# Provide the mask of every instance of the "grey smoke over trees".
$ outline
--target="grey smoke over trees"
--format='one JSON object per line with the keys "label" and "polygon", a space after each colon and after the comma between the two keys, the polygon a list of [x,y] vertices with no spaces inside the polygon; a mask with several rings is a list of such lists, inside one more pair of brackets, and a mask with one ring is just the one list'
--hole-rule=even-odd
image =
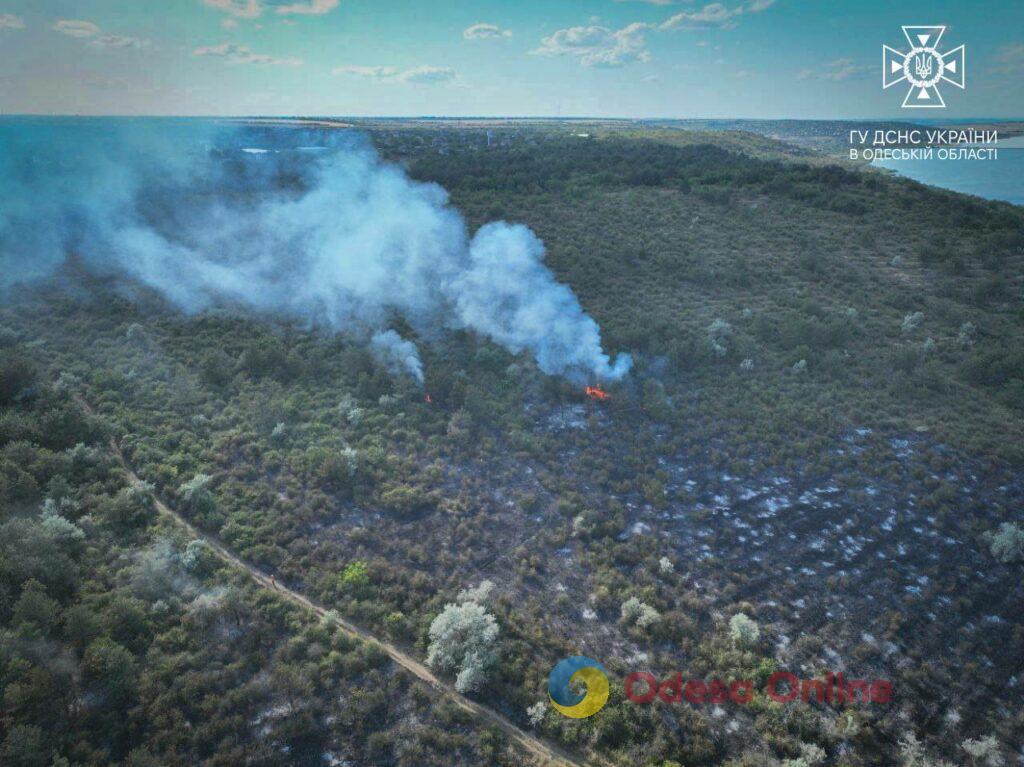
{"label": "grey smoke over trees", "polygon": [[186,313],[222,305],[237,305],[262,314],[302,319],[313,325],[372,339],[372,349],[387,367],[397,366],[422,381],[422,369],[415,347],[388,328],[397,315],[424,338],[446,329],[468,329],[495,341],[515,353],[530,352],[543,372],[575,378],[618,379],[632,364],[627,354],[612,360],[602,349],[600,330],[569,287],[558,282],[545,264],[543,244],[528,228],[497,221],[471,235],[441,186],[411,180],[401,168],[383,162],[365,138],[356,133],[255,129],[176,121],[153,123],[17,120],[0,122],[0,282],[8,284],[53,273],[70,256],[95,275],[139,280]]}

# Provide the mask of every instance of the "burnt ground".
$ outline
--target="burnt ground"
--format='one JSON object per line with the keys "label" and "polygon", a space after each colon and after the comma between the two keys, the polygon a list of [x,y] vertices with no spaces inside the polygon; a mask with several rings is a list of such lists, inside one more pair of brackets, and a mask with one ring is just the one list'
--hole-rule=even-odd
{"label": "burnt ground", "polygon": [[[892,716],[911,710],[937,732],[981,725],[988,715],[1010,714],[1021,702],[1022,637],[1017,625],[1024,602],[1019,566],[1000,565],[989,554],[980,535],[1000,522],[999,509],[1019,507],[1024,491],[1022,477],[956,455],[924,434],[885,434],[865,428],[851,430],[831,448],[838,470],[824,477],[793,463],[777,471],[722,471],[709,466],[700,447],[669,452],[656,459],[665,497],[652,502],[634,490],[617,492],[615,479],[596,481],[587,470],[591,442],[629,462],[630,441],[618,435],[622,416],[586,404],[528,409],[535,433],[564,443],[555,462],[565,467],[564,476],[552,476],[549,463],[497,446],[492,460],[442,460],[434,489],[447,498],[468,494],[482,503],[474,510],[442,508],[398,519],[381,510],[342,507],[331,521],[309,532],[323,558],[380,557],[412,577],[445,582],[450,600],[456,589],[489,578],[511,611],[527,610],[580,652],[624,668],[664,672],[694,668],[692,649],[641,636],[619,624],[617,604],[602,604],[595,594],[596,552],[611,545],[639,550],[645,558],[619,559],[615,565],[625,582],[660,580],[658,608],[693,613],[700,631],[721,633],[723,620],[740,606],[759,621],[768,653],[779,667],[807,678],[841,670],[849,678],[892,679],[895,690]],[[614,535],[601,539],[573,533],[573,520],[559,510],[554,485],[568,480],[586,508],[618,521]],[[750,723],[744,712],[711,713],[723,737],[740,737]],[[656,451],[673,447],[667,427],[643,424],[637,439]],[[394,557],[388,541],[412,538],[420,555]],[[655,573],[651,563],[666,555],[675,566],[672,575]],[[869,475],[862,470],[865,457],[876,469]],[[613,504],[622,515],[602,514]]]}

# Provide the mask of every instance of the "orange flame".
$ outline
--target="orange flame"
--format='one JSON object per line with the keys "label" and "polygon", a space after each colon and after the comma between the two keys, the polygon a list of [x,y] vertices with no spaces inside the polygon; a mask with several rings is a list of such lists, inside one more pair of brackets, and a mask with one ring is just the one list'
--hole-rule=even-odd
{"label": "orange flame", "polygon": [[610,399],[610,395],[608,393],[598,386],[586,386],[586,395],[593,399],[601,401]]}
{"label": "orange flame", "polygon": [[430,404],[434,401],[429,393],[425,393],[424,400],[427,404]]}

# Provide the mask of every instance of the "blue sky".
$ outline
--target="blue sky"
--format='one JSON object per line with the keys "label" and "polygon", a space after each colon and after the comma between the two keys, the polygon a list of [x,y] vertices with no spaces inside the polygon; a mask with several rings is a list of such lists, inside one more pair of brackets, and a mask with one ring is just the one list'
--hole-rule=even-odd
{"label": "blue sky", "polygon": [[[530,115],[652,117],[1024,117],[1024,1],[904,0],[721,0],[554,0],[413,2],[401,0],[0,0],[0,112],[9,113],[155,114]],[[881,90],[881,44],[905,48],[901,25],[949,25],[940,50],[967,44],[967,90],[943,87],[949,109],[925,114],[900,109],[902,89]]]}

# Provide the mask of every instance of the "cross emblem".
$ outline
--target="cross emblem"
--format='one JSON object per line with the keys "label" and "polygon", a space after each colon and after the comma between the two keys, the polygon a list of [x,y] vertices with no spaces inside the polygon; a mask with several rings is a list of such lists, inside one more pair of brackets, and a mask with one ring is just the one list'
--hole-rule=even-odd
{"label": "cross emblem", "polygon": [[903,52],[883,44],[883,90],[906,80],[910,87],[902,105],[903,108],[942,108],[946,106],[938,87],[941,81],[946,81],[961,89],[965,89],[965,45],[960,46],[943,54],[937,50],[946,26],[902,26],[903,32],[910,46],[909,51]]}

